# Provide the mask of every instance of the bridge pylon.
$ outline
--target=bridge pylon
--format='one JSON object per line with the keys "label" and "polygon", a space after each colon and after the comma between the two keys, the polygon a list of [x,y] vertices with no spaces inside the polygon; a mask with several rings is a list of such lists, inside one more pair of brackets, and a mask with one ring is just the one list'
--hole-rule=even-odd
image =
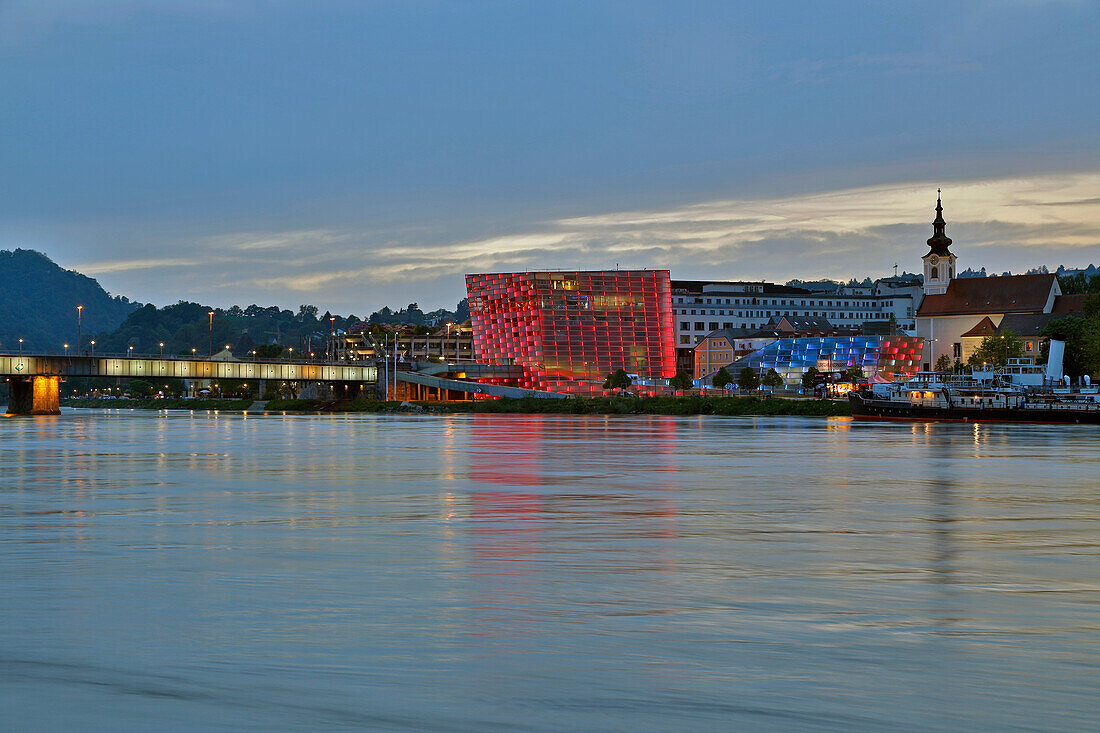
{"label": "bridge pylon", "polygon": [[57,415],[61,414],[59,402],[59,390],[60,376],[30,376],[21,378],[12,378],[9,384],[8,414],[15,415]]}

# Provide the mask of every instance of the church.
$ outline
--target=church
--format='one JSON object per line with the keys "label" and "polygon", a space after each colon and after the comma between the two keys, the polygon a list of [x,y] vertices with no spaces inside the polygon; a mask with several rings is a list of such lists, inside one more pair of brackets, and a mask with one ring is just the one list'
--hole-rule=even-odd
{"label": "church", "polygon": [[926,241],[929,249],[923,257],[923,298],[915,318],[916,334],[925,341],[922,370],[930,370],[942,355],[965,362],[986,336],[996,334],[1002,327],[1024,338],[1025,354],[1039,356],[1040,330],[1051,320],[1080,311],[1083,296],[1063,296],[1055,273],[965,278],[955,278],[957,257],[950,249],[953,240],[946,236],[941,198],[938,196],[932,237]]}

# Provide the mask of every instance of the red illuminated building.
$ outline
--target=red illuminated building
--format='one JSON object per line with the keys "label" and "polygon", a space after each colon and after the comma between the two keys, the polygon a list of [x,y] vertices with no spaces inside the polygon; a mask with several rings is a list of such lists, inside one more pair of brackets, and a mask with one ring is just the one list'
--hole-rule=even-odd
{"label": "red illuminated building", "polygon": [[475,353],[479,359],[491,364],[517,364],[525,367],[527,385],[542,389],[558,387],[565,380],[601,380],[618,369],[645,377],[670,377],[676,374],[669,271],[662,270],[637,271],[541,272],[466,275]]}

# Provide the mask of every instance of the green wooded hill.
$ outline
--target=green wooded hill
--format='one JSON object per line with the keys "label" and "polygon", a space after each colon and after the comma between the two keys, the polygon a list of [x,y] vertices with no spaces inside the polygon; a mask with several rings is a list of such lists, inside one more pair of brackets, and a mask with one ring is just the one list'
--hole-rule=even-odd
{"label": "green wooded hill", "polygon": [[0,250],[0,351],[13,352],[19,349],[18,338],[24,338],[23,350],[61,351],[64,342],[74,347],[77,334],[77,305],[84,305],[82,320],[85,341],[95,332],[115,330],[138,305],[123,297],[113,297],[103,289],[95,279],[60,267],[45,255],[34,250],[17,249],[13,251]]}

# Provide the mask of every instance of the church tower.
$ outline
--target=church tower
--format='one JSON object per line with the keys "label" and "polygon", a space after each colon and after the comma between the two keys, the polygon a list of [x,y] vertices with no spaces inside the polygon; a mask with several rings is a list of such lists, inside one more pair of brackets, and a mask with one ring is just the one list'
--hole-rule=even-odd
{"label": "church tower", "polygon": [[952,240],[946,236],[945,229],[946,223],[942,214],[942,205],[938,189],[936,217],[933,223],[934,231],[933,236],[926,241],[931,250],[923,256],[924,268],[924,295],[935,295],[945,293],[949,284],[955,273],[956,256],[949,251]]}

